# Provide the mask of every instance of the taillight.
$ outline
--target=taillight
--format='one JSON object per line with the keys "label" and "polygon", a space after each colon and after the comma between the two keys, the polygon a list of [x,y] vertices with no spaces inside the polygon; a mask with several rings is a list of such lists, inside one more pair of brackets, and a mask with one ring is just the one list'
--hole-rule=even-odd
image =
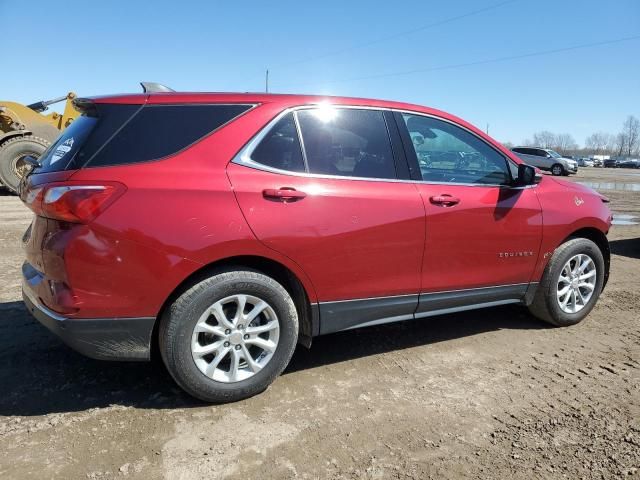
{"label": "taillight", "polygon": [[88,223],[97,217],[120,196],[126,191],[126,186],[116,182],[102,182],[98,184],[75,184],[67,182],[58,184],[56,183],[46,184],[42,186],[29,186],[21,195],[23,202],[36,213],[36,215],[63,221],[77,223]]}

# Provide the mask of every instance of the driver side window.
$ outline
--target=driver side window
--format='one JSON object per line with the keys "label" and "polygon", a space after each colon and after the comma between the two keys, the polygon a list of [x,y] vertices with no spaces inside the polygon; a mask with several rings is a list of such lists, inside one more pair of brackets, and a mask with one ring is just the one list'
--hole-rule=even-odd
{"label": "driver side window", "polygon": [[417,158],[420,171],[423,181],[496,185],[506,185],[511,183],[512,178],[507,159],[502,155],[476,136],[464,129],[448,122],[425,116],[410,114],[402,114],[405,123],[410,135]]}

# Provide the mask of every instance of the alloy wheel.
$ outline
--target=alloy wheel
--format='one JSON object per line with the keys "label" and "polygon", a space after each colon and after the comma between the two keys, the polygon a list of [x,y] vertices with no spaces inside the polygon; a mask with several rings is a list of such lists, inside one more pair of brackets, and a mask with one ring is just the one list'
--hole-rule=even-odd
{"label": "alloy wheel", "polygon": [[577,313],[585,307],[593,295],[596,286],[597,276],[596,266],[593,260],[589,255],[583,254],[579,254],[573,256],[566,262],[561,271],[557,284],[557,301],[562,311],[566,313]]}
{"label": "alloy wheel", "polygon": [[213,380],[228,383],[238,382],[250,378],[264,368],[273,356],[278,345],[280,330],[278,318],[273,308],[265,301],[252,295],[236,294],[217,301],[206,310],[198,320],[194,328],[191,344],[192,357],[198,369],[205,375]]}

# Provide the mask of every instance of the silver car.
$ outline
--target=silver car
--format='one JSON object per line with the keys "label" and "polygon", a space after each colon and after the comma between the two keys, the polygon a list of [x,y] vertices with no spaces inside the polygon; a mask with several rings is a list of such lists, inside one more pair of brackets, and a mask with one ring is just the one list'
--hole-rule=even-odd
{"label": "silver car", "polygon": [[567,175],[577,173],[578,165],[576,161],[571,159],[565,158],[561,155],[553,150],[535,147],[516,147],[511,150],[519,156],[526,164],[537,167],[542,170],[550,171],[554,175]]}
{"label": "silver car", "polygon": [[578,166],[583,167],[592,167],[596,164],[595,163],[592,159],[584,157],[580,157],[582,158],[578,158],[577,163],[578,161]]}

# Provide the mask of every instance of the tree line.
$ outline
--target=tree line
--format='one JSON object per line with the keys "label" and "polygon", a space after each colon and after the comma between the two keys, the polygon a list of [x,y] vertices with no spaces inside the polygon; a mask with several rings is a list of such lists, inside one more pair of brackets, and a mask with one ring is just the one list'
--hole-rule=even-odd
{"label": "tree line", "polygon": [[[523,141],[523,146],[534,146],[556,150],[560,153],[579,156],[596,155],[627,156],[626,157],[640,156],[640,120],[633,115],[629,115],[623,124],[622,129],[617,135],[606,132],[595,132],[586,138],[584,147],[580,147],[571,134],[565,133],[558,134],[545,130],[534,134],[532,138]],[[513,145],[508,142],[504,145],[511,149]]]}

